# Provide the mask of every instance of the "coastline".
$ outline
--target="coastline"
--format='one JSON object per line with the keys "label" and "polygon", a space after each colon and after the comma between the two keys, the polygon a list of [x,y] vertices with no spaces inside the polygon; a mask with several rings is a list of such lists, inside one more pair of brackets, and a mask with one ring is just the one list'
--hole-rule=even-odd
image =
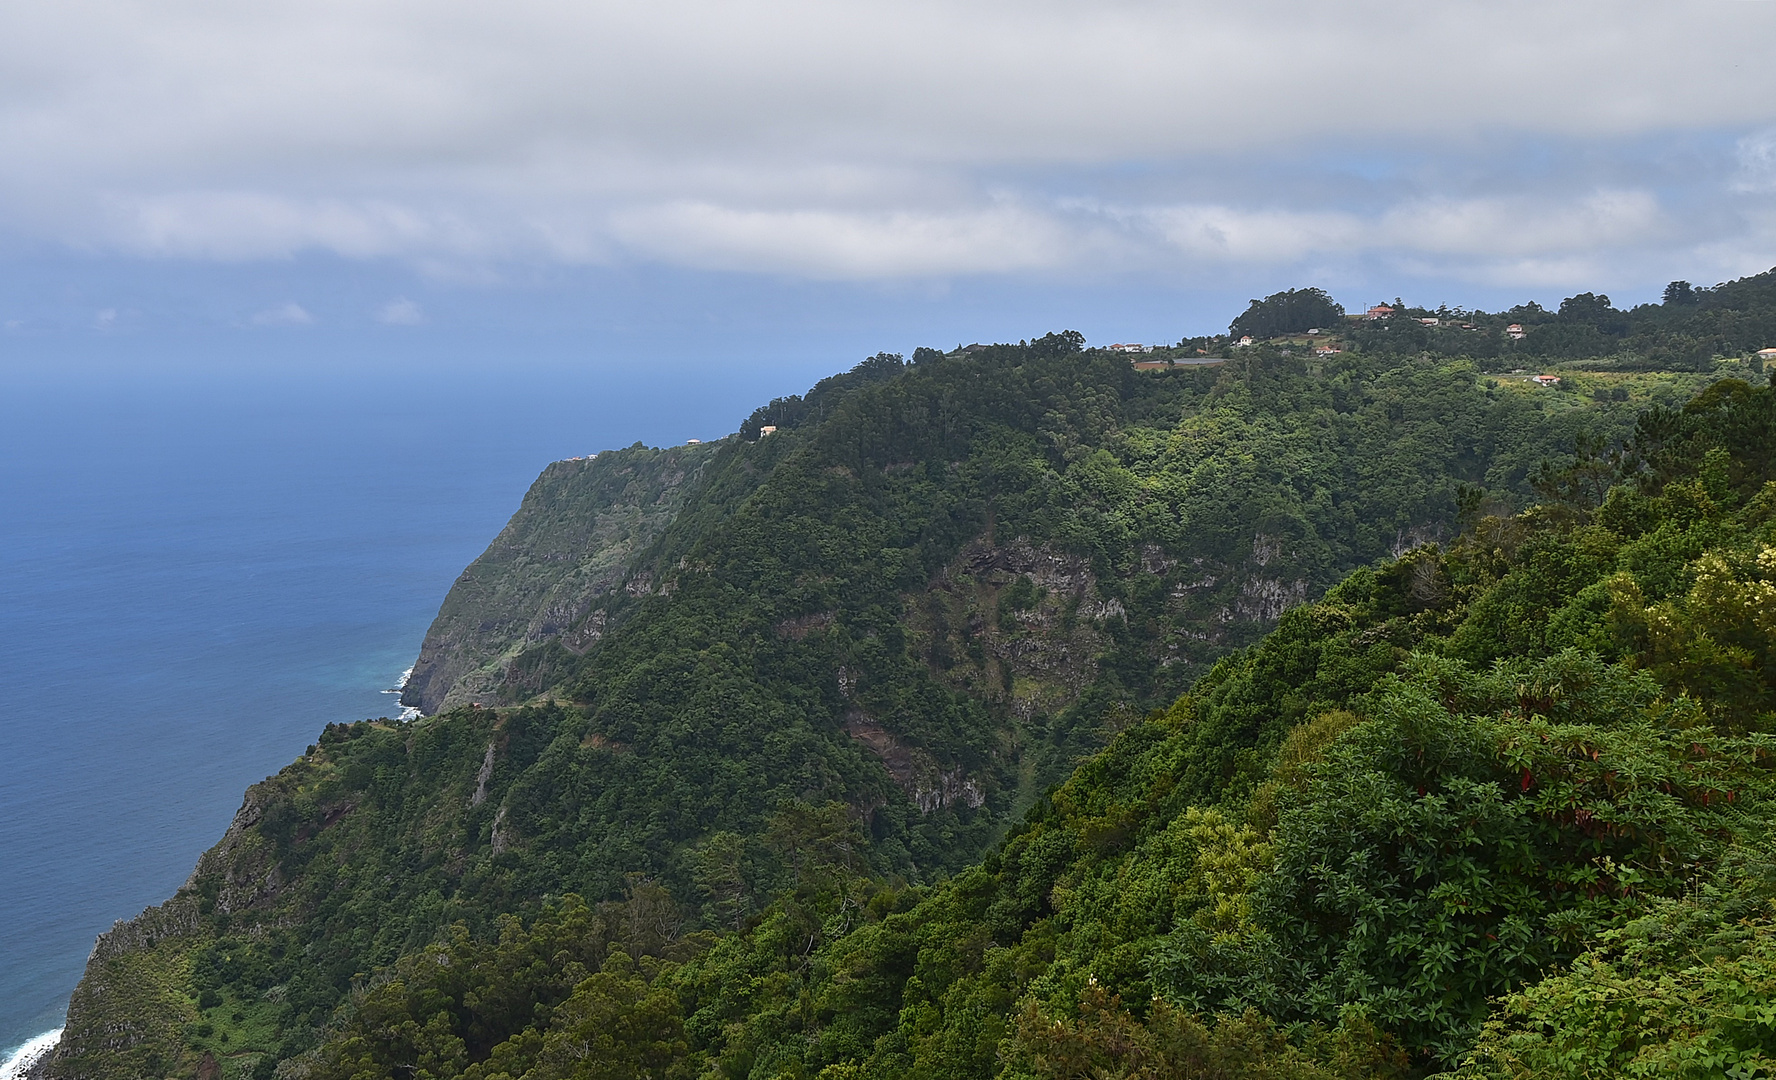
{"label": "coastline", "polygon": [[[244,788],[295,760],[326,724],[403,713],[392,694],[451,583],[500,529],[543,463],[581,451],[588,423],[616,446],[647,437],[658,422],[610,404],[629,381],[589,369],[560,374],[550,401],[442,369],[419,381],[361,370],[337,379],[288,378],[256,368],[218,383],[191,371],[92,380],[70,368],[5,398],[0,458],[22,465],[5,479],[12,512],[0,529],[0,560],[12,587],[0,616],[12,707],[33,720],[16,731],[0,796],[11,828],[0,830],[0,859],[16,892],[0,910],[0,1067],[63,1021],[98,935],[172,896],[239,807]],[[682,386],[657,395],[678,423],[716,431],[732,406],[722,395]],[[770,398],[775,377],[742,382],[745,400]],[[442,415],[459,433],[435,447],[425,433]],[[251,686],[252,706],[240,705],[241,686]],[[391,491],[404,509],[389,519]]]}
{"label": "coastline", "polygon": [[[402,672],[395,687],[382,690],[381,693],[398,695],[403,693],[414,671],[414,667],[410,666]],[[400,713],[396,719],[403,722],[422,718],[425,714],[417,707],[403,705]],[[3,1076],[0,1080],[7,1080]]]}
{"label": "coastline", "polygon": [[39,1066],[45,1063],[60,1041],[64,1028],[58,1028],[32,1038],[10,1052],[10,1056],[0,1065],[0,1080],[35,1080],[39,1073]]}

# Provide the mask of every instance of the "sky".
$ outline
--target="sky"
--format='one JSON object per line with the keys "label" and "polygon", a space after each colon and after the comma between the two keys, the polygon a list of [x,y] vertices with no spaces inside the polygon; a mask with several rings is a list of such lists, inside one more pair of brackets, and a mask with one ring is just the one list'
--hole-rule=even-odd
{"label": "sky", "polygon": [[1352,308],[1385,299],[1492,308],[1598,290],[1625,304],[1655,299],[1669,279],[1714,283],[1776,266],[1776,3],[1760,0],[1483,3],[813,0],[259,0],[69,0],[0,7],[0,364],[41,365],[104,357],[152,367],[203,356],[218,362],[415,362],[788,363],[1081,329],[1091,341],[1161,341],[1221,330],[1253,295],[1317,284]]}

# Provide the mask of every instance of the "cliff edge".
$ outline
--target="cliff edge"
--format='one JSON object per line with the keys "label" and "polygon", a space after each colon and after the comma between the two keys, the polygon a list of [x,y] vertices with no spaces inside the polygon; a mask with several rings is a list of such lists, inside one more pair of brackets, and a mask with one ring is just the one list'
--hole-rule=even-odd
{"label": "cliff edge", "polygon": [[578,654],[598,638],[603,629],[596,617],[588,618],[594,600],[621,584],[634,557],[649,546],[678,513],[717,442],[658,449],[635,445],[626,449],[551,463],[537,479],[507,526],[454,583],[428,631],[400,702],[428,715],[463,704],[491,704],[507,665],[522,650],[553,638]]}

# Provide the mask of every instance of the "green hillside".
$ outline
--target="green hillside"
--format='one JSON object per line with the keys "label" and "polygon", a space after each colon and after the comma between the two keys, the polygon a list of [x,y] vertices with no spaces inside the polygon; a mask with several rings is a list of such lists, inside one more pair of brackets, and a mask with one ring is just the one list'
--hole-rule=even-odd
{"label": "green hillside", "polygon": [[863,1076],[1402,1076],[1453,1067],[1463,1075],[1753,1075],[1776,1066],[1770,910],[1776,881],[1767,832],[1776,705],[1776,392],[1720,383],[1679,414],[1649,414],[1632,444],[1634,477],[1599,504],[1551,503],[1514,517],[1485,519],[1454,543],[1352,575],[1319,603],[1293,610],[1261,645],[1223,662],[1174,705],[1131,727],[1036,806],[985,862],[938,886],[911,890],[869,878],[856,854],[864,843],[849,818],[807,824],[795,887],[748,927],[687,961],[630,928],[611,929],[581,957],[583,980],[523,991],[548,1005],[546,1024],[519,1017],[483,1054],[420,1033],[473,1030],[489,1021],[470,990],[587,912],[569,898],[498,943],[451,940],[401,964],[306,1063],[314,1077],[400,1076],[399,1062],[436,1061],[435,1075],[542,1078],[590,1075]]}
{"label": "green hillside", "polygon": [[[1687,1053],[1762,1052],[1757,1016],[1736,1028],[1708,1017],[1764,963],[1763,765],[1776,685],[1773,391],[1690,371],[1616,372],[1605,395],[1498,382],[1466,358],[1256,347],[1221,365],[1148,370],[1054,333],[1031,342],[901,359],[886,355],[755,413],[734,437],[702,447],[620,450],[547,469],[506,531],[454,588],[427,640],[426,718],[331,726],[300,760],[258,786],[178,896],[100,939],[48,1075],[111,1077],[999,1076],[1401,1076],[1448,1068],[1509,1076],[1518,1063],[1641,1054],[1655,1072]],[[1636,1022],[1586,1003],[1674,980],[1659,1037],[1619,1045]]]}

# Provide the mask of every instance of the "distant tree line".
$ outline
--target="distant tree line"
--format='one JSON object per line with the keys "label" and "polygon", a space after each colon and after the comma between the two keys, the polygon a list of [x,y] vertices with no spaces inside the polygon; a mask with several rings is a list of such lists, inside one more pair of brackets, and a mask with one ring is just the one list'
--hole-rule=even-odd
{"label": "distant tree line", "polygon": [[1426,308],[1393,301],[1391,314],[1378,318],[1347,318],[1344,309],[1320,287],[1294,288],[1256,299],[1230,324],[1227,337],[1186,338],[1176,347],[1202,355],[1216,354],[1237,338],[1249,336],[1260,341],[1318,328],[1339,330],[1348,348],[1381,355],[1421,355],[1535,361],[1596,358],[1623,369],[1709,371],[1718,357],[1738,357],[1776,345],[1776,270],[1706,288],[1679,279],[1666,285],[1660,301],[1619,309],[1605,293],[1583,292],[1566,298],[1552,310],[1533,300],[1496,313],[1450,306]]}

